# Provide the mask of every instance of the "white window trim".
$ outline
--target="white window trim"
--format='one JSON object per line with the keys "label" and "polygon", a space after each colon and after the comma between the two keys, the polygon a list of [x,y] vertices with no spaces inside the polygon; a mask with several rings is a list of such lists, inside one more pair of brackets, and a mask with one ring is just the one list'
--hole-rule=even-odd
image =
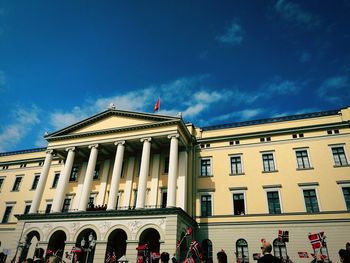
{"label": "white window trim", "polygon": [[[262,165],[262,171],[267,173],[269,172],[273,172],[278,171],[277,167],[277,163],[275,153],[275,151],[273,150],[269,151],[262,151],[260,152],[261,156],[259,157],[261,157]],[[271,154],[273,155],[274,167],[275,169],[272,171],[265,171],[264,168],[263,154]]]}
{"label": "white window trim", "polygon": [[65,198],[66,199],[70,199],[70,204],[68,208],[68,211],[71,210],[72,205],[73,203],[74,195],[72,194],[67,194],[63,200],[62,206],[61,210],[63,207]]}
{"label": "white window trim", "polygon": [[334,144],[328,145],[330,148],[331,157],[333,162],[333,165],[337,167],[342,167],[337,165],[336,166],[333,154],[332,148],[339,147],[343,147],[344,152],[347,163],[348,166],[349,164],[349,159],[347,154],[347,150],[345,146],[346,146],[345,143],[340,143],[342,144]]}
{"label": "white window trim", "polygon": [[[209,177],[213,176],[213,164],[212,157],[200,157],[199,160],[199,177]],[[201,171],[202,171],[202,167],[201,162],[203,160],[210,160],[210,174],[205,176],[202,176]]]}
{"label": "white window trim", "polygon": [[281,194],[281,188],[266,188],[264,189],[266,193],[265,195],[266,197],[266,204],[267,212],[269,213],[268,199],[267,194],[269,192],[276,192],[277,190],[278,194],[279,200],[281,212],[282,215],[283,213],[283,208]]}
{"label": "white window trim", "polygon": [[[304,147],[300,148],[295,148],[293,149],[295,153],[296,167],[296,169],[302,170],[305,169],[312,169],[313,167],[310,154],[309,147]],[[297,152],[298,151],[303,151],[305,150],[307,151],[307,155],[309,163],[309,167],[307,168],[299,168],[298,165]]]}
{"label": "white window trim", "polygon": [[[241,153],[237,154],[230,154],[229,157],[229,165],[230,175],[234,176],[236,175],[240,175],[244,174],[244,169],[243,154]],[[231,163],[231,158],[233,157],[240,157],[241,161],[242,170],[241,173],[233,173]]]}
{"label": "white window trim", "polygon": [[200,209],[199,213],[201,217],[202,216],[201,213],[201,207],[202,209],[201,204],[202,206],[201,200],[202,196],[206,195],[210,195],[211,197],[211,214],[214,215],[214,208],[213,204],[214,204],[213,196],[213,192],[201,192],[200,195]]}
{"label": "white window trim", "polygon": [[339,185],[342,197],[344,207],[345,211],[349,211],[347,209],[347,207],[344,194],[343,189],[345,187],[350,187],[350,183],[339,183]]}
{"label": "white window trim", "polygon": [[307,212],[305,200],[304,194],[303,190],[315,190],[316,195],[317,199],[318,206],[319,208],[319,212],[322,212],[322,209],[319,196],[317,186],[315,185],[311,185],[313,186],[298,186],[300,187],[303,200],[304,208],[304,212]]}
{"label": "white window trim", "polygon": [[231,201],[232,207],[232,215],[236,216],[240,216],[239,215],[235,215],[234,212],[234,202],[233,195],[236,194],[243,194],[244,198],[244,207],[245,211],[244,214],[246,215],[248,214],[247,207],[246,190],[233,190],[229,191],[231,192],[231,197],[232,203]]}

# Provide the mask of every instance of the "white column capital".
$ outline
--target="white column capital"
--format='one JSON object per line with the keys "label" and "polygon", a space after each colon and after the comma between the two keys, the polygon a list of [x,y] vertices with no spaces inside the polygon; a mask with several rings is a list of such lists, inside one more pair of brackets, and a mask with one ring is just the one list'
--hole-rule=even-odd
{"label": "white column capital", "polygon": [[170,139],[175,138],[179,138],[179,134],[175,133],[177,134],[171,134],[167,136],[169,140]]}
{"label": "white column capital", "polygon": [[119,145],[124,145],[125,144],[125,140],[121,140],[123,141],[118,141],[114,142],[114,145],[118,146]]}
{"label": "white column capital", "polygon": [[50,150],[46,150],[46,154],[53,154],[54,150],[52,149],[48,149]]}
{"label": "white column capital", "polygon": [[66,148],[67,153],[68,152],[71,151],[75,151],[75,147],[73,146],[74,147],[70,147]]}
{"label": "white column capital", "polygon": [[140,139],[140,142],[148,141],[149,142],[153,139],[150,137],[146,138],[144,138]]}
{"label": "white column capital", "polygon": [[99,144],[92,144],[94,145],[89,145],[88,148],[91,149],[95,148],[96,150],[98,148]]}

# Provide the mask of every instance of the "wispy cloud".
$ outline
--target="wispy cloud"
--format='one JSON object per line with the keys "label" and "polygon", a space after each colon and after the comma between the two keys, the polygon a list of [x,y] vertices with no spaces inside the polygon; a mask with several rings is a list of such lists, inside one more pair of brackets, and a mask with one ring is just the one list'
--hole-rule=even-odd
{"label": "wispy cloud", "polygon": [[335,76],[328,78],[322,83],[320,87],[317,91],[319,97],[329,102],[336,104],[344,104],[349,102],[350,98],[350,85],[349,76],[345,75],[338,75],[340,76]]}
{"label": "wispy cloud", "polygon": [[18,143],[26,136],[28,132],[30,132],[33,127],[40,122],[38,115],[39,110],[35,105],[30,108],[17,108],[12,114],[13,123],[1,127],[0,138],[0,152],[6,151],[12,149]]}
{"label": "wispy cloud", "polygon": [[319,16],[312,13],[308,11],[303,9],[299,4],[292,2],[294,1],[282,0],[278,0],[275,5],[275,9],[277,12],[281,17],[282,18],[288,22],[310,29],[320,26],[321,22],[321,20]]}
{"label": "wispy cloud", "polygon": [[246,109],[225,114],[218,116],[214,118],[214,122],[217,122],[230,120],[235,119],[235,121],[243,121],[250,120],[254,118],[263,113],[264,113],[264,109],[260,108],[252,108],[250,109]]}
{"label": "wispy cloud", "polygon": [[276,77],[271,81],[264,84],[263,83],[262,92],[265,92],[260,96],[266,96],[270,97],[274,95],[282,95],[297,94],[300,88],[301,83],[300,85],[294,81],[287,80],[283,80],[278,77]]}
{"label": "wispy cloud", "polygon": [[225,44],[236,45],[240,44],[243,40],[243,30],[241,25],[235,22],[232,22],[230,26],[227,28],[225,33],[216,37],[216,39],[217,41]]}

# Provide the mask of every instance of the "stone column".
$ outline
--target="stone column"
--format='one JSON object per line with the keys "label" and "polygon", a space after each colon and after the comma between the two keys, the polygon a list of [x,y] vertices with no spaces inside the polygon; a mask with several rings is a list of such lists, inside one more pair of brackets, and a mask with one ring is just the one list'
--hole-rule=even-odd
{"label": "stone column", "polygon": [[114,142],[117,147],[117,148],[114,165],[113,170],[111,183],[108,201],[107,208],[107,210],[115,210],[116,208],[116,204],[119,188],[119,184],[121,176],[124,155],[125,145],[124,147],[125,141],[118,141],[120,142]]}
{"label": "stone column", "polygon": [[171,139],[170,144],[169,168],[168,177],[167,198],[167,207],[175,207],[176,205],[176,181],[177,177],[178,157],[178,140],[179,134],[174,134],[176,135],[169,135],[168,138]]}
{"label": "stone column", "polygon": [[187,151],[183,151],[179,152],[179,168],[177,184],[178,186],[178,192],[177,190],[178,196],[178,202],[177,200],[178,207],[181,207],[185,212],[187,208],[187,206],[186,208],[187,200],[187,193],[188,195],[187,186],[187,168],[188,164],[187,159],[188,161],[188,156]]}
{"label": "stone column", "polygon": [[98,144],[89,146],[91,150],[84,182],[82,193],[81,197],[79,201],[79,205],[78,210],[81,211],[86,211],[87,206],[88,204],[89,196],[91,191],[91,187],[94,173],[97,159],[98,151]]}
{"label": "stone column", "polygon": [[136,203],[136,209],[140,208],[144,208],[145,204],[146,193],[147,183],[147,178],[149,170],[150,155],[151,143],[150,144],[151,138],[145,138],[140,140],[143,142],[143,147],[141,161],[139,178],[138,187],[138,191]]}
{"label": "stone column", "polygon": [[69,152],[68,153],[64,167],[60,175],[57,187],[55,191],[55,193],[52,206],[52,212],[61,212],[62,207],[66,189],[69,179],[74,161],[75,153],[75,147],[72,147],[65,150]]}
{"label": "stone column", "polygon": [[29,213],[37,213],[39,208],[43,193],[46,183],[49,171],[53,157],[53,150],[47,150],[46,155],[43,167],[40,176],[39,180],[34,196]]}

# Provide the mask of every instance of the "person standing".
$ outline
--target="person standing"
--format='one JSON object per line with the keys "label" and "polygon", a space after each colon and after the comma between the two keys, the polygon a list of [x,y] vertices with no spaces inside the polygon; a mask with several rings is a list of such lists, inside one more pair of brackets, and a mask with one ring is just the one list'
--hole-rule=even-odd
{"label": "person standing", "polygon": [[280,258],[276,257],[271,254],[272,248],[272,247],[271,243],[267,242],[264,242],[261,247],[262,252],[263,256],[258,259],[258,263],[283,263],[283,262]]}
{"label": "person standing", "polygon": [[227,263],[227,256],[225,252],[223,251],[225,250],[221,250],[221,251],[217,253],[217,262],[220,263]]}

